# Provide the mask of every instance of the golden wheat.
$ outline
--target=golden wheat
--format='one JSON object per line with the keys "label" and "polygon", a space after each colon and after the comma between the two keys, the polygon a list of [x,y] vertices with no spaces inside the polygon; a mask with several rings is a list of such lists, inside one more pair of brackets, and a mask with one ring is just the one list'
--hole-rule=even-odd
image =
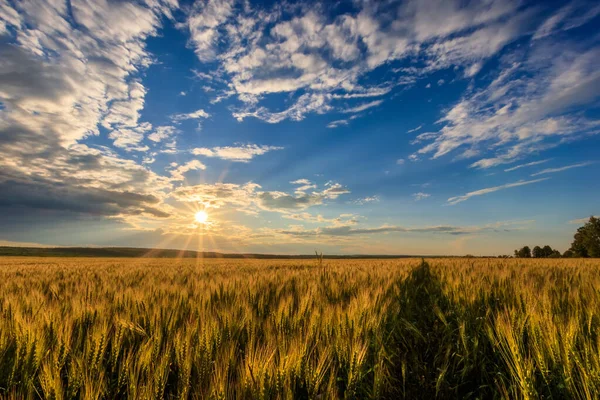
{"label": "golden wheat", "polygon": [[7,398],[98,399],[131,398],[231,399],[432,398],[561,398],[592,399],[600,397],[600,261],[584,260],[454,259],[350,260],[329,260],[318,257],[316,261],[287,260],[0,258],[0,396]]}

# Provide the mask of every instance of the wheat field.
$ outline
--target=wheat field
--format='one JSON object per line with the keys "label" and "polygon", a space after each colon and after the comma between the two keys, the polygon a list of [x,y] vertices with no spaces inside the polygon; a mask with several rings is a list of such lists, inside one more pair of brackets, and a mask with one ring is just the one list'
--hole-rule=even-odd
{"label": "wheat field", "polygon": [[600,397],[600,261],[577,259],[564,260],[480,259],[320,260],[17,258],[0,258],[0,394],[1,398],[96,399],[367,399],[426,398],[595,399]]}

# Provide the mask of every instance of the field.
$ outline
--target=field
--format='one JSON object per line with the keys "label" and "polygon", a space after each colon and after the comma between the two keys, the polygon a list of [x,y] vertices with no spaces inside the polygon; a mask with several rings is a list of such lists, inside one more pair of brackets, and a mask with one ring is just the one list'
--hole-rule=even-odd
{"label": "field", "polygon": [[350,260],[260,260],[55,258],[0,258],[0,396],[4,398],[106,399],[127,398],[257,399],[426,398],[596,399],[600,397],[600,262],[591,260],[455,259]]}

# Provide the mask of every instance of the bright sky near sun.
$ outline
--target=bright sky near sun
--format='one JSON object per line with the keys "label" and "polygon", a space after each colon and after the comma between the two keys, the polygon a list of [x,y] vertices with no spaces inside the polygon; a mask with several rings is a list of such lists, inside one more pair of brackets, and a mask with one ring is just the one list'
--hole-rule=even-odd
{"label": "bright sky near sun", "polygon": [[506,254],[525,244],[567,248],[580,219],[600,214],[600,106],[600,4],[596,1],[471,1],[447,0],[283,2],[142,0],[134,2],[97,0],[0,0],[0,241],[48,244],[182,248],[235,252],[308,253],[318,249],[326,253],[429,254]]}

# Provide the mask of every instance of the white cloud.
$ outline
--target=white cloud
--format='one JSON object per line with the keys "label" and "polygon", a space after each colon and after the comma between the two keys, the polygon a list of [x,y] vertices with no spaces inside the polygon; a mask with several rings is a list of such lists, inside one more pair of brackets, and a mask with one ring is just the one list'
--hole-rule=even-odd
{"label": "white cloud", "polygon": [[[118,140],[119,130],[136,128],[140,111],[144,104],[145,88],[135,77],[136,72],[150,64],[150,58],[144,48],[144,41],[148,36],[156,34],[161,13],[170,13],[168,5],[156,1],[152,7],[131,3],[110,4],[106,1],[84,2],[75,2],[68,11],[65,3],[53,5],[43,3],[15,2],[13,7],[3,2],[2,17],[15,33],[8,38],[15,43],[2,45],[3,61],[0,74],[10,80],[1,84],[0,94],[11,121],[34,131],[53,130],[63,145],[68,145],[89,135],[98,134],[98,123],[111,130],[116,130],[112,136]],[[123,141],[131,143],[131,132],[126,132],[130,137]],[[85,29],[86,35],[79,34]]]}
{"label": "white cloud", "polygon": [[290,182],[291,184],[302,185],[310,185],[311,183],[311,181],[305,178],[301,178]]}
{"label": "white cloud", "polygon": [[566,170],[588,166],[594,164],[594,162],[587,161],[589,162],[583,162],[570,165],[561,167],[544,169],[536,173],[531,174],[531,176],[538,176],[540,175],[553,173],[565,171]]}
{"label": "white cloud", "polygon": [[171,171],[171,176],[173,181],[184,181],[185,179],[184,174],[189,171],[196,170],[205,170],[206,166],[201,162],[197,160],[192,160],[180,166],[179,166]]}
{"label": "white cloud", "polygon": [[135,215],[150,215],[162,219],[171,212],[162,201],[171,184],[168,178],[161,176],[132,160],[120,157],[112,150],[103,146],[92,147],[77,142],[100,133],[99,125],[107,129],[114,146],[129,151],[146,151],[149,147],[143,143],[153,126],[140,120],[140,112],[144,106],[146,89],[140,80],[140,73],[153,61],[145,46],[146,38],[157,34],[162,17],[169,17],[175,4],[169,1],[132,2],[82,1],[73,2],[0,2],[0,17],[3,21],[4,35],[0,44],[0,96],[2,104],[0,120],[0,185],[11,185],[1,189],[4,202],[12,196],[20,196],[20,204],[33,210],[46,209],[68,213],[73,217],[84,214],[123,218]]}
{"label": "white cloud", "polygon": [[359,199],[355,200],[354,203],[358,205],[362,205],[370,203],[376,203],[380,202],[380,200],[379,196],[375,195],[373,196],[369,196]]}
{"label": "white cloud", "polygon": [[329,183],[321,190],[308,193],[296,190],[294,194],[278,191],[261,191],[261,186],[250,182],[244,185],[221,183],[180,187],[170,195],[178,201],[199,203],[207,207],[223,207],[228,205],[235,206],[236,210],[248,213],[255,213],[261,210],[270,211],[288,214],[323,204],[344,194],[351,193],[348,189],[337,183]]}
{"label": "white cloud", "polygon": [[421,192],[416,193],[412,194],[412,198],[413,197],[415,201],[419,201],[430,197],[431,195],[427,193]]}
{"label": "white cloud", "polygon": [[194,46],[194,50],[199,59],[204,62],[213,60],[216,55],[215,47],[220,36],[219,26],[229,18],[233,12],[234,1],[222,0],[209,0],[204,2],[195,2],[192,8],[192,11],[188,17],[187,23],[190,33],[190,40]]}
{"label": "white cloud", "polygon": [[483,195],[495,192],[500,190],[527,185],[544,181],[550,178],[541,178],[543,179],[538,179],[526,181],[520,181],[512,183],[502,185],[494,187],[486,188],[471,192],[461,196],[452,197],[447,200],[448,204],[453,205],[457,204],[464,201],[468,200],[469,198]]}
{"label": "white cloud", "polygon": [[289,119],[296,121],[303,120],[308,113],[313,113],[322,114],[332,109],[329,104],[330,96],[321,94],[304,94],[298,98],[295,104],[285,110],[278,112],[272,112],[264,107],[254,108],[254,106],[233,112],[233,116],[240,122],[249,117],[254,117],[269,123],[278,123],[284,120]]}
{"label": "white cloud", "polygon": [[256,195],[256,190],[260,189],[260,185],[250,182],[243,185],[227,183],[203,184],[191,186],[182,186],[173,191],[170,196],[176,200],[186,203],[197,203],[209,208],[220,208],[229,205],[233,206],[241,211],[253,213],[251,209]]}
{"label": "white cloud", "polygon": [[[475,75],[486,60],[524,32],[533,11],[520,9],[516,1],[490,1],[484,5],[474,1],[466,5],[458,0],[440,1],[436,0],[420,1],[413,0],[395,4],[369,2],[355,3],[355,10],[328,19],[328,3],[307,7],[253,7],[248,3],[233,0],[225,1],[210,0],[191,6],[186,24],[190,34],[190,42],[200,61],[219,63],[216,72],[200,78],[213,83],[218,79],[226,81],[226,87],[216,91],[214,102],[236,95],[243,105],[232,112],[239,121],[251,116],[273,124],[288,119],[299,121],[308,113],[322,113],[341,109],[333,103],[337,100],[387,95],[394,87],[415,82],[417,76],[453,65],[465,69],[467,77]],[[382,84],[367,86],[359,84],[361,78],[383,64],[407,59],[419,53],[427,65],[422,71],[405,69],[403,75]],[[270,94],[293,93],[296,103],[282,111],[274,111],[261,104]],[[340,111],[357,112],[381,104],[383,99],[375,103],[349,105]],[[329,123],[332,128],[344,123]]]}
{"label": "white cloud", "polygon": [[299,179],[297,180],[289,182],[294,185],[299,185],[296,189],[295,187],[295,192],[299,193],[300,192],[304,192],[310,189],[316,189],[317,185],[312,183],[310,180],[306,179]]}
{"label": "white cloud", "polygon": [[148,135],[148,139],[154,142],[158,143],[171,138],[176,134],[177,130],[174,126],[159,126],[154,128],[154,132]]}
{"label": "white cloud", "polygon": [[491,84],[462,99],[438,121],[444,125],[439,132],[420,134],[414,143],[434,140],[420,149],[419,154],[432,154],[433,158],[437,158],[461,148],[463,153],[479,154],[484,148],[496,153],[491,157],[481,159],[473,163],[471,167],[484,168],[510,163],[525,156],[557,146],[565,141],[579,138],[600,131],[600,122],[591,120],[572,112],[573,107],[593,102],[600,94],[600,73],[595,66],[594,60],[600,57],[600,50],[595,48],[583,50],[571,44],[558,44],[552,47],[534,47],[524,60],[507,62]]}
{"label": "white cloud", "polygon": [[199,110],[193,112],[187,113],[182,113],[171,116],[171,118],[175,123],[179,123],[186,120],[193,119],[205,119],[210,117],[210,114],[205,111],[202,109],[197,109]]}
{"label": "white cloud", "polygon": [[270,151],[282,150],[284,147],[250,144],[245,145],[205,148],[196,148],[191,150],[192,154],[208,157],[213,157],[236,162],[248,162],[256,156],[265,154]]}
{"label": "white cloud", "polygon": [[269,211],[274,211],[286,213],[296,210],[303,210],[310,207],[323,204],[327,200],[332,200],[336,199],[341,195],[351,193],[348,189],[338,183],[329,182],[322,191],[316,191],[308,193],[297,189],[293,195],[283,192],[276,191],[266,192],[259,192],[257,195],[257,204],[261,209]]}

